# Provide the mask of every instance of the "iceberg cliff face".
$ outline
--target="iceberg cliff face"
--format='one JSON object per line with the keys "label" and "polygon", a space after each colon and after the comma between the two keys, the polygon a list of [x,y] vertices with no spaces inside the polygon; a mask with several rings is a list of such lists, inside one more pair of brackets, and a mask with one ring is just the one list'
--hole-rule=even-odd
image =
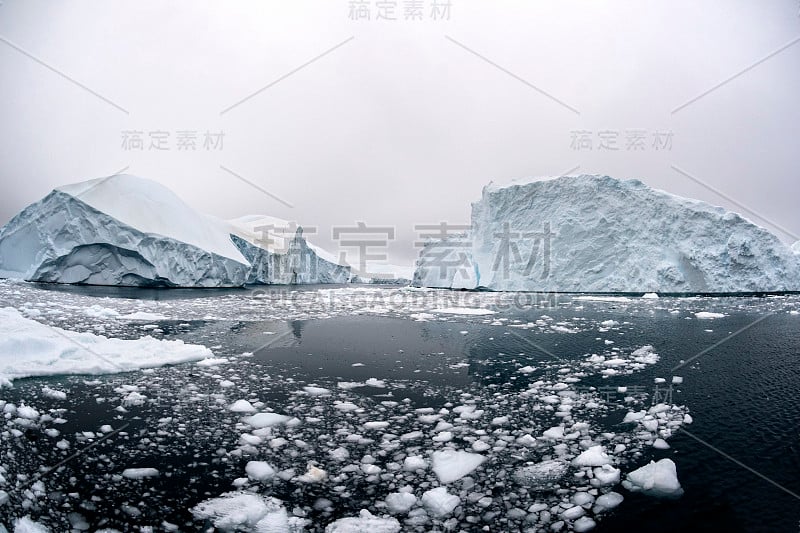
{"label": "iceberg cliff face", "polygon": [[579,176],[511,185],[506,187],[486,186],[481,200],[472,205],[472,229],[468,237],[468,247],[460,249],[465,262],[474,269],[474,280],[458,277],[459,268],[451,268],[445,276],[441,276],[441,258],[435,255],[449,242],[431,243],[425,247],[418,262],[415,283],[422,286],[484,288],[496,290],[560,291],[569,292],[751,292],[800,290],[800,262],[791,249],[772,234],[736,214],[702,202],[683,198],[650,188],[638,180],[621,181],[609,177]]}
{"label": "iceberg cliff face", "polygon": [[[157,183],[133,176],[121,175],[59,188],[22,211],[0,230],[0,276],[43,282],[104,285],[161,287],[237,287],[249,283],[323,283],[340,282],[343,274],[331,275],[337,266],[321,259],[309,248],[300,231],[291,241],[290,252],[285,255],[272,253],[231,234],[240,233],[234,225],[194,211],[170,191]],[[344,268],[345,281],[350,271]]]}

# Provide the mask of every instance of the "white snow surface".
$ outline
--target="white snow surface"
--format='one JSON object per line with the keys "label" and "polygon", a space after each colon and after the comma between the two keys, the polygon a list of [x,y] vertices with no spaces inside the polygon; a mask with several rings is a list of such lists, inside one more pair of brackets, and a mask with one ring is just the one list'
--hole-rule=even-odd
{"label": "white snow surface", "polygon": [[90,333],[79,333],[45,325],[24,317],[13,307],[0,308],[0,384],[23,377],[69,374],[106,374],[187,362],[214,356],[210,349],[200,345],[187,344],[179,340],[160,340],[147,336],[133,340],[110,338]]}
{"label": "white snow surface", "polygon": [[[414,278],[415,285],[431,287],[468,288],[482,287],[502,291],[623,292],[721,293],[800,290],[800,261],[797,256],[797,243],[792,249],[771,233],[736,214],[700,201],[680,197],[654,189],[637,180],[622,181],[606,176],[581,175],[561,177],[553,180],[520,182],[507,186],[490,185],[484,188],[482,198],[472,205],[471,230],[465,239],[453,238],[429,243],[422,251]],[[550,245],[549,264],[544,258],[547,241]]]}
{"label": "white snow surface", "polygon": [[168,188],[155,181],[127,174],[119,174],[58,187],[56,190],[72,196],[127,225],[144,232],[171,238],[197,247],[244,264],[249,264],[229,238],[232,229],[229,223],[198,212],[189,206]]}

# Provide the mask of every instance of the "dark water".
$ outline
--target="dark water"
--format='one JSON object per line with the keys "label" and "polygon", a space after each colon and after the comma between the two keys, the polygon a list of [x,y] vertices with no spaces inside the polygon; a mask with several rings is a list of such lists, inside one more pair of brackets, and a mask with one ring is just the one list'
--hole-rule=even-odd
{"label": "dark water", "polygon": [[[402,408],[440,408],[469,394],[490,397],[494,391],[510,396],[537,379],[549,379],[559,366],[549,353],[570,361],[601,349],[596,328],[565,334],[519,330],[520,337],[508,334],[510,328],[473,317],[452,317],[446,322],[418,322],[403,318],[351,316],[318,320],[250,322],[189,321],[179,328],[174,321],[157,322],[165,336],[215,347],[215,356],[232,358],[229,364],[209,369],[191,364],[96,378],[80,376],[18,380],[14,389],[4,389],[0,397],[14,403],[35,397],[38,410],[59,409],[67,422],[56,427],[73,442],[69,452],[55,451],[52,440],[31,428],[22,439],[4,438],[0,450],[15,474],[30,476],[100,438],[74,436],[106,424],[125,429],[42,477],[48,492],[33,508],[21,509],[22,496],[7,489],[12,500],[0,509],[3,522],[28,513],[59,531],[66,527],[69,512],[79,512],[92,526],[129,530],[136,525],[157,524],[164,520],[190,530],[202,526],[188,511],[196,503],[232,489],[231,481],[242,476],[248,456],[231,455],[241,431],[235,429],[238,417],[223,407],[234,398],[255,398],[286,414],[318,412],[323,428],[296,434],[296,438],[328,439],[343,418],[325,402],[316,404],[295,394],[306,384],[332,389],[335,398],[356,401],[405,425]],[[670,457],[675,461],[685,494],[678,500],[662,500],[614,488],[626,497],[622,505],[599,521],[595,531],[797,531],[800,526],[800,499],[789,493],[800,494],[800,318],[777,312],[674,372],[672,368],[755,321],[765,310],[748,311],[748,299],[714,299],[714,306],[730,315],[713,321],[687,320],[662,306],[646,312],[611,303],[589,303],[546,310],[554,320],[588,321],[617,320],[625,327],[601,336],[624,348],[653,344],[661,361],[636,373],[604,379],[594,374],[583,379],[584,385],[641,387],[650,393],[654,377],[684,376],[673,401],[687,406],[695,422],[669,439],[670,450],[651,450],[623,473],[652,459]],[[388,489],[354,481],[347,496],[334,501],[337,511],[311,511],[309,518],[318,523],[353,514]],[[272,494],[292,505],[310,507],[318,497],[334,498],[329,492],[313,488],[300,492],[288,486],[274,488]],[[123,394],[115,388],[138,383],[150,401],[118,411]],[[116,477],[122,468],[155,466],[165,474],[144,482]],[[361,387],[341,393],[336,383],[371,379],[390,381],[391,387]],[[66,403],[39,396],[43,384],[69,391]],[[269,459],[280,468],[296,467],[304,461],[287,454]],[[518,310],[504,316],[535,321],[543,312]],[[612,432],[622,416],[610,408],[604,421]],[[523,364],[538,367],[530,376],[516,372]],[[219,389],[222,378],[234,382],[231,388]],[[512,530],[501,521],[493,523],[498,530]],[[508,407],[498,406],[496,416]]]}

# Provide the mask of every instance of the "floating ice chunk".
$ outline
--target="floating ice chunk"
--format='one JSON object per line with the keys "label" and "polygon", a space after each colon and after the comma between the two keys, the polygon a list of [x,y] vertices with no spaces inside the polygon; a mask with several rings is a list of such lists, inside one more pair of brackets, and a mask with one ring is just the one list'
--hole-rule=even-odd
{"label": "floating ice chunk", "polygon": [[596,525],[595,521],[592,518],[584,516],[575,521],[572,525],[573,530],[578,533],[581,533],[592,530]]}
{"label": "floating ice chunk", "polygon": [[287,423],[292,417],[275,413],[259,413],[254,415],[243,418],[244,422],[257,429],[274,426]]}
{"label": "floating ice chunk", "polygon": [[262,482],[270,480],[274,478],[276,474],[276,472],[274,468],[266,462],[262,461],[249,461],[244,470],[251,479]]}
{"label": "floating ice chunk", "polygon": [[407,492],[394,492],[396,493],[391,493],[386,496],[385,501],[388,511],[392,514],[405,514],[409,512],[412,507],[416,504],[417,500],[416,496],[414,494]]}
{"label": "floating ice chunk", "polygon": [[568,470],[568,465],[563,462],[555,460],[549,460],[532,465],[520,468],[514,474],[514,479],[520,484],[524,486],[539,490],[546,489],[551,487],[565,476]]}
{"label": "floating ice chunk", "polygon": [[422,504],[429,513],[436,518],[442,518],[451,514],[460,503],[460,497],[450,494],[445,487],[439,487],[426,491],[423,495],[421,499]]}
{"label": "floating ice chunk", "polygon": [[659,355],[654,351],[654,347],[650,345],[645,345],[631,353],[631,357],[637,362],[647,364],[653,364],[657,363],[659,359]]}
{"label": "floating ice chunk", "polygon": [[303,387],[304,392],[312,396],[326,396],[331,394],[330,390],[326,388],[310,386]]}
{"label": "floating ice chunk", "polygon": [[725,315],[721,313],[711,312],[701,311],[703,312],[696,312],[695,315],[698,319],[712,319],[721,318],[725,317]]}
{"label": "floating ice chunk", "polygon": [[323,481],[327,476],[327,472],[317,467],[310,462],[307,466],[307,470],[305,474],[297,478],[297,481],[305,483],[317,483]]}
{"label": "floating ice chunk", "polygon": [[370,378],[365,381],[365,385],[372,387],[379,388],[384,388],[387,386],[386,385],[385,381],[377,379],[378,378]]}
{"label": "floating ice chunk", "polygon": [[445,314],[468,315],[491,315],[496,314],[496,312],[488,309],[477,308],[455,307],[446,308],[434,309],[430,312],[435,313]]}
{"label": "floating ice chunk", "polygon": [[398,533],[401,529],[401,525],[395,518],[382,518],[372,515],[368,510],[362,509],[358,517],[351,517],[339,519],[325,527],[325,533]]}
{"label": "floating ice chunk", "polygon": [[576,457],[571,463],[575,466],[586,466],[593,467],[602,466],[610,463],[610,458],[606,453],[602,445],[596,445],[589,448]]}
{"label": "floating ice chunk", "polygon": [[219,529],[225,531],[293,532],[302,531],[302,520],[295,517],[289,517],[280,500],[246,492],[237,491],[223,494],[219,497],[204,501],[190,510],[196,519],[208,519]]}
{"label": "floating ice chunk", "polygon": [[233,412],[244,413],[252,413],[256,411],[256,408],[248,401],[244,399],[239,399],[229,406],[229,410]]}
{"label": "floating ice chunk", "polygon": [[45,325],[23,317],[15,308],[0,308],[0,382],[26,377],[66,374],[92,374],[113,373],[160,366],[196,360],[213,355],[211,351],[203,346],[186,344],[179,340],[159,340],[148,336],[133,340],[110,338],[89,333],[79,333]]}
{"label": "floating ice chunk", "polygon": [[14,533],[50,533],[50,530],[46,526],[34,521],[27,516],[26,516],[14,521]]}
{"label": "floating ice chunk", "polygon": [[537,368],[530,366],[525,366],[518,369],[518,372],[525,374],[529,374],[534,372]]}
{"label": "floating ice chunk", "polygon": [[555,426],[543,432],[543,436],[547,438],[556,440],[564,438],[564,427],[560,426]]}
{"label": "floating ice chunk", "polygon": [[613,327],[619,325],[618,321],[612,320],[605,320],[600,323],[601,326],[608,328]]}
{"label": "floating ice chunk", "polygon": [[148,477],[156,477],[160,475],[159,469],[151,468],[129,468],[122,471],[122,476],[131,479],[142,479]]}
{"label": "floating ice chunk", "polygon": [[60,400],[64,400],[68,397],[64,391],[53,389],[45,385],[42,389],[42,394],[46,397],[53,399]]}
{"label": "floating ice chunk", "polygon": [[459,479],[469,474],[481,465],[487,459],[483,455],[475,454],[469,452],[447,449],[440,451],[434,452],[432,456],[432,468],[441,483],[450,483]]}
{"label": "floating ice chunk", "polygon": [[647,299],[658,299],[659,297],[660,296],[656,293],[654,292],[648,292],[650,293],[645,293],[642,297],[642,298]]}
{"label": "floating ice chunk", "polygon": [[561,517],[565,519],[570,521],[575,520],[585,514],[585,511],[583,507],[579,505],[574,506],[569,508],[565,510],[561,513]]}
{"label": "floating ice chunk", "polygon": [[671,447],[670,446],[665,440],[661,438],[657,438],[653,443],[653,447],[657,449],[668,449]]}
{"label": "floating ice chunk", "polygon": [[614,492],[611,492],[598,496],[592,511],[597,514],[604,511],[612,509],[621,504],[624,499],[621,494]]}
{"label": "floating ice chunk", "polygon": [[[438,434],[432,438],[433,441],[438,442],[447,442],[451,441],[453,437],[453,433],[449,431],[443,431]],[[401,440],[403,440],[403,436],[401,436]],[[435,461],[434,464],[435,466]]]}
{"label": "floating ice chunk", "polygon": [[408,456],[404,459],[403,468],[406,471],[413,472],[419,470],[423,470],[427,469],[428,465],[426,459],[421,456]]}
{"label": "floating ice chunk", "polygon": [[592,486],[604,486],[617,484],[620,480],[620,470],[608,464],[593,469],[593,473],[594,477],[592,481]]}
{"label": "floating ice chunk", "polygon": [[482,440],[477,440],[473,442],[472,446],[471,446],[474,451],[478,452],[482,452],[487,450],[491,448],[490,444]]}
{"label": "floating ice chunk", "polygon": [[389,426],[389,422],[383,421],[371,421],[363,423],[363,427],[368,430],[380,430],[385,429]]}
{"label": "floating ice chunk", "polygon": [[633,492],[640,491],[651,496],[672,498],[681,496],[683,491],[678,480],[675,463],[670,459],[666,458],[655,462],[651,461],[649,464],[642,467],[627,474],[626,479],[622,483],[625,488]]}

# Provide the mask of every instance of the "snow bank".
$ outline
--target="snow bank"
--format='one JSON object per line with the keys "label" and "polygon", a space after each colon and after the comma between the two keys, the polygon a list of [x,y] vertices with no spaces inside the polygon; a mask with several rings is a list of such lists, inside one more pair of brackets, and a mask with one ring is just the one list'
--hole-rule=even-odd
{"label": "snow bank", "polygon": [[134,340],[108,338],[90,333],[79,333],[48,326],[23,317],[15,308],[0,308],[0,382],[27,377],[66,374],[101,374],[121,372],[198,360],[214,355],[209,349],[200,345],[187,344],[179,340],[158,340],[148,336]]}
{"label": "snow bank", "polygon": [[653,189],[637,180],[620,181],[606,176],[583,175],[501,186],[490,185],[484,188],[482,198],[472,205],[471,230],[467,236],[428,243],[422,250],[414,280],[418,286],[458,288],[485,288],[504,291],[622,292],[747,292],[800,290],[800,262],[794,252],[773,234],[736,214],[700,201],[683,198]]}

